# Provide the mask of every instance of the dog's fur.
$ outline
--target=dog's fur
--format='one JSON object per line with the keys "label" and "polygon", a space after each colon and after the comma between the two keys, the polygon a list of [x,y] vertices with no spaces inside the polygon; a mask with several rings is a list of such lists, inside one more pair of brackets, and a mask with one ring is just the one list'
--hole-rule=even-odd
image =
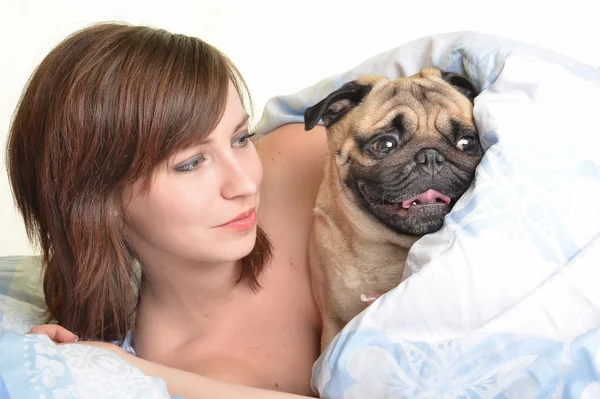
{"label": "dog's fur", "polygon": [[417,239],[442,227],[444,217],[470,185],[476,168],[483,154],[473,116],[473,103],[476,92],[472,84],[461,76],[426,67],[415,75],[393,81],[381,76],[368,75],[346,84],[307,110],[304,115],[306,130],[311,130],[321,119],[326,129],[330,154],[316,202],[309,254],[314,295],[322,316],[323,326],[321,350],[325,348],[346,323],[374,300],[400,283],[409,249]]}

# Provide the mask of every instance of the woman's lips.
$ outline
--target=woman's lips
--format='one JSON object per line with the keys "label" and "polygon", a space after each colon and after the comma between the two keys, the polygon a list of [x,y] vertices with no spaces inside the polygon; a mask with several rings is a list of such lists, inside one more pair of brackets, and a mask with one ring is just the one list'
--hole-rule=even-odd
{"label": "woman's lips", "polygon": [[256,223],[256,215],[255,208],[250,210],[239,215],[230,221],[222,225],[218,226],[224,228],[231,230],[238,231],[244,231],[249,229],[253,227]]}

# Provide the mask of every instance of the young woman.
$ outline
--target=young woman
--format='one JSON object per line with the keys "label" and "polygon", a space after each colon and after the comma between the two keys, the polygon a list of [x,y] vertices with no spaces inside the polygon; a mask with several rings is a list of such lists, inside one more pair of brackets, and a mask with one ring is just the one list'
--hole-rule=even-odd
{"label": "young woman", "polygon": [[194,398],[235,397],[285,398],[290,393],[311,397],[310,380],[312,366],[318,355],[320,324],[310,287],[306,252],[311,215],[326,151],[324,129],[305,133],[301,125],[287,125],[260,139],[255,149],[248,121],[246,85],[233,64],[220,51],[198,39],[153,28],[120,24],[99,24],[74,33],[49,53],[32,75],[15,113],[8,142],[7,163],[11,185],[30,238],[41,246],[45,269],[44,290],[48,308],[48,320],[59,324],[36,326],[31,332],[45,333],[58,342],[73,342],[76,333],[87,344],[105,346],[146,372],[166,379],[171,394]]}

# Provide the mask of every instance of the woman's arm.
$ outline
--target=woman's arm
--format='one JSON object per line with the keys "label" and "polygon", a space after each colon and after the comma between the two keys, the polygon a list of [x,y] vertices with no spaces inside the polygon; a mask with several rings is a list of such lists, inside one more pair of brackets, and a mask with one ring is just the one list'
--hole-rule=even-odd
{"label": "woman's arm", "polygon": [[[127,362],[140,369],[147,375],[163,379],[167,384],[168,394],[182,396],[186,399],[212,399],[216,398],[231,399],[309,399],[309,397],[233,384],[219,381],[196,374],[154,363],[132,355],[120,347],[111,343],[90,341],[85,341],[78,344],[88,345],[110,350]],[[58,344],[77,343],[77,336],[59,325],[40,325],[33,327],[29,334],[44,334]]]}
{"label": "woman's arm", "polygon": [[220,381],[197,374],[166,366],[137,357],[127,352],[123,349],[113,344],[102,342],[81,342],[81,344],[94,346],[110,350],[127,362],[143,371],[146,375],[163,379],[167,384],[167,389],[170,395],[175,396],[181,396],[187,399],[212,399],[216,398],[227,399],[307,399],[310,397],[262,389]]}
{"label": "woman's arm", "polygon": [[176,369],[165,366],[142,359],[123,351],[119,356],[129,363],[137,367],[143,371],[148,375],[161,378],[167,382],[168,390],[171,395],[180,395],[187,399],[212,399],[216,398],[229,399],[299,399],[303,398],[308,399],[309,397],[233,384],[214,380],[197,374]]}

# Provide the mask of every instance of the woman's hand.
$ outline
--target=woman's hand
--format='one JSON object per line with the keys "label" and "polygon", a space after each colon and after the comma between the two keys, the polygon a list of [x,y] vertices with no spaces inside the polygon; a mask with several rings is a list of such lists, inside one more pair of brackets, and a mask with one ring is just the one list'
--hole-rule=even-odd
{"label": "woman's hand", "polygon": [[79,341],[78,336],[60,325],[52,324],[48,324],[44,325],[38,325],[33,327],[27,334],[46,334],[55,344],[64,344],[75,343],[98,347],[109,350],[122,357],[127,353],[125,350],[118,346],[111,343],[95,341]]}
{"label": "woman's hand", "polygon": [[48,336],[52,341],[58,344],[65,343],[74,343],[79,341],[78,336],[73,333],[65,328],[59,325],[53,324],[47,324],[43,325],[38,325],[33,327],[27,334],[44,334]]}

